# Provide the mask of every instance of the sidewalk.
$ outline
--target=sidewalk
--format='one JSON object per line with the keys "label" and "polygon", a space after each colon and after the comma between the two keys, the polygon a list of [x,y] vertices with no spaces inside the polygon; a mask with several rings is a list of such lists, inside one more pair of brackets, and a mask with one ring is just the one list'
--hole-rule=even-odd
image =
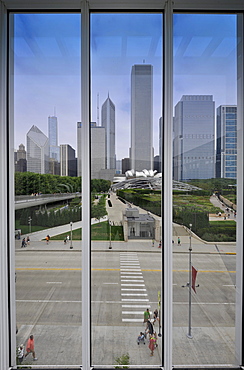
{"label": "sidewalk", "polygon": [[[82,241],[72,240],[72,249],[70,249],[71,241],[67,242],[66,244],[61,240],[52,240],[52,235],[53,236],[58,234],[61,232],[70,232],[69,225],[64,225],[60,227],[52,229],[47,229],[41,232],[29,234],[31,242],[27,247],[21,249],[21,239],[15,241],[15,249],[21,252],[30,251],[81,251],[82,247]],[[154,243],[154,247],[151,239],[147,239],[136,240],[131,240],[127,242],[119,241],[112,241],[111,243],[112,249],[108,249],[110,245],[109,241],[91,241],[91,251],[93,252],[132,251],[156,253],[162,253],[163,247],[158,249],[158,244]],[[192,246],[192,253],[212,253],[217,254],[221,253],[234,254],[236,251],[236,247],[235,243],[225,242],[222,243],[206,242],[197,237],[193,233],[191,242]],[[189,234],[183,226],[178,225],[174,225],[174,231],[177,230],[177,234],[174,232],[173,238],[174,242],[170,245],[173,253],[189,253],[189,242],[190,244]],[[48,245],[44,239],[48,233],[51,237],[49,244]],[[177,245],[177,239],[179,235],[181,240],[181,245]],[[77,222],[77,228],[81,226]]]}

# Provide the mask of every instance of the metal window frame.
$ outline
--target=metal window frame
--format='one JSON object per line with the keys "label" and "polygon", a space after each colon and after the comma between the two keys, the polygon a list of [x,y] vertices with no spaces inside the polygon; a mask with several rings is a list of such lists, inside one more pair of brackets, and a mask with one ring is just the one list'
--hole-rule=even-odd
{"label": "metal window frame", "polygon": [[[13,130],[11,123],[11,101],[8,95],[8,69],[7,53],[8,35],[7,21],[8,11],[46,10],[55,11],[80,10],[82,14],[82,64],[81,69],[82,83],[82,122],[90,122],[89,53],[89,12],[93,10],[121,10],[126,11],[135,10],[152,11],[157,10],[164,11],[164,77],[163,106],[164,128],[164,143],[170,143],[172,136],[173,77],[172,66],[173,62],[172,49],[172,17],[173,11],[215,11],[244,12],[244,0],[204,0],[157,0],[93,0],[32,0],[30,5],[30,0],[0,0],[0,167],[0,232],[2,244],[0,252],[0,368],[6,370],[15,365],[15,295],[14,272],[14,239],[10,231],[14,224],[14,217],[12,211],[14,202],[13,181],[9,175],[14,169],[12,154]],[[243,311],[243,179],[243,145],[244,141],[243,134],[244,111],[243,102],[244,90],[243,33],[243,23],[239,22],[239,35],[243,37],[239,44],[238,79],[238,105],[239,109],[238,118],[238,204],[242,206],[238,209],[237,254],[236,337],[236,366],[239,368],[244,365],[244,358],[242,350],[243,335],[242,331]],[[83,167],[83,218],[82,263],[82,336],[87,339],[82,341],[82,356],[83,368],[87,370],[91,368],[90,338],[90,277],[91,273],[90,258],[90,133],[90,125],[86,124],[84,131],[83,153],[84,158]],[[164,370],[172,370],[172,254],[170,248],[165,248],[163,259],[165,267],[163,279],[164,287]],[[169,174],[163,185],[164,195],[162,219],[164,223],[163,232],[164,245],[171,245],[172,193],[172,151],[171,145],[164,145],[164,172]]]}
{"label": "metal window frame", "polygon": [[1,353],[0,360],[0,367],[6,369],[9,362],[10,344],[10,339],[9,324],[10,320],[9,313],[9,306],[10,302],[9,297],[9,263],[8,254],[6,246],[8,245],[9,238],[8,237],[8,222],[7,199],[6,194],[8,194],[7,167],[8,140],[7,119],[7,108],[6,104],[7,100],[7,12],[4,4],[0,2],[0,20],[1,24],[0,31],[0,169],[1,173],[0,190],[0,202],[1,206],[0,211],[0,231],[2,238],[2,247],[0,250],[0,303],[0,346],[1,344],[0,353]]}

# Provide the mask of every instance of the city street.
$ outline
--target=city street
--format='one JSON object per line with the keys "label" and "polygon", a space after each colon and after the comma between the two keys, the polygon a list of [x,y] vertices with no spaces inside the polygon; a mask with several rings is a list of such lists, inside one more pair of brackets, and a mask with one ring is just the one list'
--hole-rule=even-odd
{"label": "city street", "polygon": [[[151,358],[148,343],[137,345],[136,339],[140,331],[144,331],[143,320],[143,313],[147,307],[152,313],[158,306],[158,292],[161,288],[162,269],[161,260],[162,251],[156,244],[153,248],[151,241],[116,242],[112,243],[112,249],[108,250],[108,242],[92,242],[92,278],[91,296],[92,364],[113,365],[117,357],[128,352],[130,356],[130,364],[139,365],[160,365],[162,361],[162,338],[157,339],[159,346]],[[45,242],[35,241],[25,248],[20,248],[16,241],[16,270],[17,274],[16,293],[17,322],[19,330],[17,337],[17,344],[24,343],[32,332],[35,336],[36,344],[37,365],[58,364],[74,365],[81,364],[81,242],[73,242],[74,247],[72,250],[61,242],[52,241],[47,246]],[[234,363],[235,284],[235,246],[226,244],[221,245],[205,244],[195,238],[192,242],[192,262],[197,271],[197,294],[192,293],[192,339],[187,338],[189,305],[188,300],[188,287],[183,287],[188,282],[189,256],[189,236],[183,234],[180,246],[173,244],[173,364],[185,364]],[[155,329],[159,334],[159,326],[156,322]]]}

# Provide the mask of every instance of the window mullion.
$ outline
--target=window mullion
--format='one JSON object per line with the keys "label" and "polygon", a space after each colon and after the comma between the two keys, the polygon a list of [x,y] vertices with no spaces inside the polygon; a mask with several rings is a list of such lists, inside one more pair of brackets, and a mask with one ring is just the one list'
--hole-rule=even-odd
{"label": "window mullion", "polygon": [[163,68],[164,72],[163,77],[163,136],[162,140],[163,144],[162,169],[162,173],[167,175],[163,177],[162,190],[163,197],[162,222],[162,237],[164,249],[163,264],[164,273],[163,280],[164,298],[163,302],[164,306],[163,310],[164,314],[163,320],[164,324],[164,369],[168,370],[172,369],[172,247],[172,190],[172,142],[173,120],[172,114],[173,110],[173,5],[172,1],[168,1],[165,6],[164,27],[163,33],[164,37],[163,64]]}
{"label": "window mullion", "polygon": [[90,116],[89,77],[89,55],[90,51],[89,44],[89,13],[88,2],[83,1],[82,6],[82,16],[81,49],[82,53],[81,58],[81,98],[82,144],[82,359],[83,369],[86,370],[90,369],[91,354],[90,311],[90,288],[91,278],[90,247],[91,243],[90,238],[90,123]]}
{"label": "window mullion", "polygon": [[236,336],[235,338],[236,342],[235,346],[236,350],[236,359],[237,365],[243,366],[244,362],[244,357],[242,348],[243,338],[243,332],[242,328],[244,307],[243,309],[243,144],[244,140],[243,136],[244,108],[243,102],[244,88],[244,80],[243,78],[244,70],[243,49],[244,51],[243,38],[243,13],[238,16],[237,36],[240,41],[238,44],[238,61],[237,98],[237,146],[238,150],[237,161],[237,202],[238,206],[237,219],[237,231],[236,254],[236,319],[235,330]]}
{"label": "window mullion", "polygon": [[1,352],[0,361],[0,369],[7,369],[9,366],[9,355],[10,351],[9,340],[10,336],[9,329],[9,314],[8,310],[9,306],[8,281],[8,237],[7,220],[8,216],[7,199],[6,193],[8,193],[7,188],[7,150],[8,146],[5,144],[8,142],[7,127],[7,108],[6,110],[7,100],[7,14],[6,9],[2,2],[0,2],[0,171],[1,175],[0,188],[0,231],[2,238],[2,244],[0,250],[0,313],[1,311],[0,320],[0,354]]}

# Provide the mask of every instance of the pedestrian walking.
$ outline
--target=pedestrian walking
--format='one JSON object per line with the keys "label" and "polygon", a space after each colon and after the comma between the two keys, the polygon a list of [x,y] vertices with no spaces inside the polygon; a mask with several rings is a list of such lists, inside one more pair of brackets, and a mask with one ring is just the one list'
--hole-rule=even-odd
{"label": "pedestrian walking", "polygon": [[179,236],[178,239],[178,246],[181,246],[181,241]]}
{"label": "pedestrian walking", "polygon": [[144,323],[146,323],[150,317],[150,313],[148,307],[144,313]]}
{"label": "pedestrian walking", "polygon": [[28,235],[26,241],[27,245],[30,245],[30,237]]}
{"label": "pedestrian walking", "polygon": [[21,244],[21,248],[26,247],[26,242],[25,238],[23,238]]}
{"label": "pedestrian walking", "polygon": [[26,347],[26,352],[25,357],[27,357],[31,352],[32,354],[34,362],[35,361],[37,360],[36,356],[35,351],[34,336],[32,335],[31,334],[27,342]]}
{"label": "pedestrian walking", "polygon": [[155,339],[154,334],[152,334],[151,336],[150,334],[149,344],[149,348],[151,352],[151,354],[149,355],[153,356],[156,343],[156,337]]}
{"label": "pedestrian walking", "polygon": [[146,333],[149,333],[147,334],[152,335],[153,333],[154,332],[152,322],[151,324],[150,320],[147,321]]}
{"label": "pedestrian walking", "polygon": [[24,347],[22,343],[18,348],[17,351],[17,361],[19,365],[22,363],[24,356]]}
{"label": "pedestrian walking", "polygon": [[154,325],[156,321],[157,319],[158,321],[158,311],[159,310],[155,309],[153,319],[154,319],[153,324]]}
{"label": "pedestrian walking", "polygon": [[49,244],[50,238],[50,236],[48,234],[46,237],[46,244]]}
{"label": "pedestrian walking", "polygon": [[64,239],[64,244],[66,244],[67,240],[66,236]]}
{"label": "pedestrian walking", "polygon": [[159,248],[161,248],[162,244],[162,242],[160,240],[158,247]]}

